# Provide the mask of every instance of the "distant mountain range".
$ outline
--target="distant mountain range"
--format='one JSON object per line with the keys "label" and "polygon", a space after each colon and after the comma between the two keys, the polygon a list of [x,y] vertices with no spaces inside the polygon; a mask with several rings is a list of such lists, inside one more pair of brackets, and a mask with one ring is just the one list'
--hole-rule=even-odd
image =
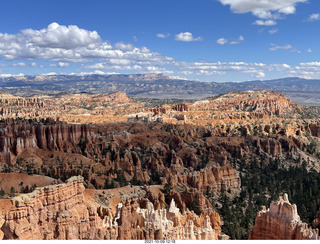
{"label": "distant mountain range", "polygon": [[36,94],[50,94],[86,92],[91,93],[111,93],[121,91],[131,96],[160,99],[174,98],[185,99],[197,99],[214,96],[223,93],[234,91],[257,90],[271,90],[282,93],[297,103],[304,105],[320,105],[320,80],[311,80],[294,77],[263,81],[259,80],[243,82],[228,82],[224,83],[210,82],[203,82],[179,79],[173,79],[162,74],[134,74],[132,75],[52,75],[30,76],[20,76],[4,77],[0,78],[0,90],[16,95],[23,96],[28,96]]}

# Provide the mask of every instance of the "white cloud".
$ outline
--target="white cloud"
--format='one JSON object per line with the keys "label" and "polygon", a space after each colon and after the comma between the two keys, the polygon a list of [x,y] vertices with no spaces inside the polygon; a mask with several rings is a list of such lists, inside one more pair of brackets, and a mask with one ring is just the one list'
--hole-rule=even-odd
{"label": "white cloud", "polygon": [[26,63],[22,62],[20,62],[12,65],[15,67],[26,67],[27,66]]}
{"label": "white cloud", "polygon": [[60,25],[54,22],[54,23],[50,24],[47,28],[39,30],[27,29],[21,31],[23,36],[29,40],[33,45],[41,47],[59,48],[68,49],[73,49],[76,47],[88,47],[90,44],[93,48],[94,44],[98,44],[102,41],[100,37],[96,31],[89,31],[84,29],[80,29],[79,27],[74,25],[66,26]]}
{"label": "white cloud", "polygon": [[165,34],[161,33],[159,33],[156,35],[158,38],[162,38],[163,39],[168,37],[171,35],[169,33]]}
{"label": "white cloud", "polygon": [[138,42],[138,38],[135,36],[133,36],[133,41],[137,43]]}
{"label": "white cloud", "polygon": [[264,70],[270,69],[274,69],[274,67],[269,67],[265,64],[261,63],[257,63],[235,62],[197,62],[189,63],[185,62],[181,62],[176,66],[182,70],[179,74],[188,75],[195,74],[200,76],[201,75],[207,76],[218,75],[222,75],[231,72],[235,72],[248,73],[257,78],[264,78],[263,73],[265,76]]}
{"label": "white cloud", "polygon": [[115,49],[118,49],[124,51],[131,51],[135,48],[134,47],[133,45],[129,43],[119,42],[120,43],[116,43],[114,46]]}
{"label": "white cloud", "polygon": [[228,40],[224,38],[220,38],[215,42],[221,45],[226,45],[224,44],[228,43]]}
{"label": "white cloud", "polygon": [[302,51],[300,51],[296,48],[290,44],[284,45],[285,46],[280,46],[275,44],[271,44],[272,47],[268,49],[271,51],[284,50],[288,50],[292,52],[302,53],[300,52]]}
{"label": "white cloud", "polygon": [[232,12],[242,14],[250,12],[259,18],[264,19],[278,18],[282,13],[283,15],[294,14],[296,11],[296,7],[297,3],[307,2],[307,0],[218,0],[224,5],[229,5]]}
{"label": "white cloud", "polygon": [[74,73],[70,73],[70,75],[90,75],[94,74],[103,75],[107,75],[118,74],[120,73],[112,72],[106,72],[99,70],[95,70],[92,72],[86,72]]}
{"label": "white cloud", "polygon": [[169,76],[170,79],[174,79],[183,80],[188,80],[188,79],[183,77],[177,76]]}
{"label": "white cloud", "polygon": [[[238,62],[180,62],[175,60],[171,57],[165,56],[152,51],[146,47],[137,47],[129,43],[119,42],[114,44],[101,40],[98,34],[91,31],[79,29],[79,27],[61,26],[57,24],[50,24],[47,29],[37,30],[28,29],[15,34],[6,34],[0,33],[0,60],[17,60],[14,64],[18,67],[39,67],[44,68],[44,66],[31,61],[41,60],[50,61],[46,66],[55,67],[68,67],[71,62],[82,62],[81,68],[89,69],[89,73],[106,74],[123,71],[145,73],[161,73],[173,75],[196,75],[205,77],[210,76],[223,75],[229,73],[241,73],[248,74],[257,78],[263,78],[267,76],[268,72],[282,72],[283,76],[290,75],[316,77],[320,77],[320,62],[301,63],[296,67],[292,67],[286,64],[270,64]],[[221,38],[216,42],[220,44],[238,44],[246,39],[241,35],[236,38],[230,39]],[[279,50],[287,50],[293,52],[299,52],[296,48],[289,44],[282,46],[271,44],[270,50],[274,51]],[[181,33],[180,37],[185,40],[196,40],[202,37],[195,38],[191,33],[185,35]],[[72,40],[73,46],[65,42],[69,36],[73,36],[78,41]],[[31,33],[34,33],[36,38],[30,37]],[[6,64],[0,65],[6,68]],[[81,33],[77,36],[77,32]]]}
{"label": "white cloud", "polygon": [[201,41],[203,40],[202,37],[198,36],[200,37],[193,37],[193,34],[189,32],[182,32],[176,35],[175,36],[175,40],[178,41],[190,42],[195,41]]}
{"label": "white cloud", "polygon": [[186,75],[191,75],[195,73],[192,71],[182,71],[180,72],[179,73],[179,74]]}
{"label": "white cloud", "polygon": [[300,66],[311,67],[320,67],[320,62],[310,62],[306,63],[300,63]]}
{"label": "white cloud", "polygon": [[21,77],[25,75],[22,73],[18,73],[20,74],[0,74],[0,78],[17,77]]}
{"label": "white cloud", "polygon": [[49,67],[68,67],[70,62],[83,62],[88,63],[103,59],[105,63],[104,67],[108,66],[113,67],[118,70],[125,70],[127,67],[130,70],[143,70],[148,67],[165,65],[174,61],[173,57],[164,56],[158,53],[152,51],[146,47],[136,47],[130,43],[118,42],[113,45],[101,39],[97,32],[85,30],[73,25],[69,26],[62,26],[56,23],[52,23],[47,28],[39,30],[27,29],[15,34],[0,33],[0,60],[35,60],[37,59],[58,62],[56,63],[51,63]]}
{"label": "white cloud", "polygon": [[270,34],[274,34],[278,32],[278,29],[272,29],[268,31]]}
{"label": "white cloud", "polygon": [[58,66],[62,68],[69,67],[70,64],[65,62],[60,62],[59,61]]}
{"label": "white cloud", "polygon": [[100,69],[109,70],[141,70],[143,69],[142,66],[138,65],[126,65],[120,64],[102,63],[98,63],[90,65],[85,65],[84,68],[91,69],[95,69],[102,70]]}
{"label": "white cloud", "polygon": [[307,51],[308,53],[312,53],[313,52],[312,49],[308,48],[310,49],[307,49]]}
{"label": "white cloud", "polygon": [[210,76],[223,75],[233,73],[240,73],[249,74],[253,77],[260,79],[265,78],[269,72],[276,72],[284,76],[296,76],[306,78],[320,78],[320,62],[300,63],[298,66],[294,67],[284,63],[282,64],[271,64],[257,63],[235,62],[179,62],[181,63],[176,63],[176,67],[181,70],[178,74],[187,75]]}
{"label": "white cloud", "polygon": [[282,67],[287,69],[291,68],[291,66],[287,64],[282,64]]}
{"label": "white cloud", "polygon": [[277,24],[277,22],[273,20],[257,20],[252,24],[259,25],[268,26],[272,26]]}
{"label": "white cloud", "polygon": [[[228,43],[232,45],[239,44],[241,44],[239,43],[245,40],[243,36],[241,34],[236,41],[231,41]],[[221,42],[223,43],[223,39]]]}
{"label": "white cloud", "polygon": [[55,72],[49,72],[47,73],[46,73],[40,75],[53,76],[58,74]]}
{"label": "white cloud", "polygon": [[320,14],[318,13],[314,13],[310,15],[309,16],[307,20],[307,21],[311,22],[320,20]]}
{"label": "white cloud", "polygon": [[228,44],[233,45],[239,44],[246,39],[244,38],[241,34],[238,38],[231,41],[230,41],[227,39],[223,38],[219,38],[216,42],[217,44],[224,45],[228,43]]}
{"label": "white cloud", "polygon": [[259,73],[258,71],[255,77],[258,78],[264,78],[266,76],[265,73],[264,73],[260,71]]}

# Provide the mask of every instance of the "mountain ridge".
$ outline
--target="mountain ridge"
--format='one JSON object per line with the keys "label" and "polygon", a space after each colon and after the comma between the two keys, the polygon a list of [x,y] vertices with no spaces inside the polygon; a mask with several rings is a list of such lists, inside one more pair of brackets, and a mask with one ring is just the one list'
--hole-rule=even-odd
{"label": "mountain ridge", "polygon": [[156,99],[171,98],[182,99],[199,99],[213,96],[232,91],[261,90],[271,90],[283,93],[297,103],[304,105],[320,105],[320,80],[314,79],[306,79],[295,77],[289,77],[270,80],[259,80],[239,82],[204,82],[174,78],[161,74],[110,74],[106,75],[90,74],[84,75],[44,75],[0,77],[0,90],[8,92],[14,95],[25,96],[50,93],[56,94],[61,92],[74,93],[80,92],[101,93],[112,93],[120,91],[132,96]]}

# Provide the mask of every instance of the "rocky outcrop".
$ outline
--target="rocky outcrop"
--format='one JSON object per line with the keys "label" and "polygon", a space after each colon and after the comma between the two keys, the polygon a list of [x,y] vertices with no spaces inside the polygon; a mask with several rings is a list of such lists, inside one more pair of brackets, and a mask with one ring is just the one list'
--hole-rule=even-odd
{"label": "rocky outcrop", "polygon": [[17,240],[40,239],[45,240],[58,239],[62,240],[73,239],[91,239],[99,238],[98,233],[95,227],[98,227],[97,214],[91,209],[84,204],[84,200],[83,193],[85,189],[83,185],[83,181],[82,177],[73,177],[68,180],[66,184],[52,185],[41,188],[37,188],[34,192],[27,194],[23,194],[11,200],[13,205],[11,209],[7,212],[1,229],[4,234],[4,239]]}
{"label": "rocky outcrop", "polygon": [[43,99],[39,97],[25,97],[27,98],[15,96],[7,93],[1,92],[0,95],[0,116],[2,119],[11,118],[16,118],[20,117],[26,118],[47,117],[51,117],[56,115],[58,111],[49,103],[48,103]]}
{"label": "rocky outcrop", "polygon": [[97,102],[114,103],[126,103],[131,102],[131,99],[123,92],[118,92],[110,94],[102,96],[101,96],[91,99],[91,102]]}
{"label": "rocky outcrop", "polygon": [[208,116],[201,113],[201,111],[210,111],[213,115],[213,119],[217,120],[234,121],[244,121],[274,117],[279,116],[287,116],[292,112],[301,110],[300,106],[294,103],[282,94],[271,91],[263,90],[259,91],[230,92],[210,99],[198,101],[189,106],[189,110],[192,114],[197,115],[198,119],[208,119]]}
{"label": "rocky outcrop", "polygon": [[310,132],[311,135],[316,137],[320,137],[320,124],[319,122],[317,123],[312,123],[308,125],[307,126],[307,131]]}
{"label": "rocky outcrop", "polygon": [[[70,178],[65,184],[54,185],[38,188],[33,192],[28,194],[23,194],[11,199],[11,204],[0,219],[0,238],[7,240],[28,240],[32,239],[45,240],[50,240],[54,239],[63,240],[80,239],[84,240],[107,239],[129,239],[133,240],[150,239],[173,240],[208,240],[217,239],[221,233],[220,224],[220,216],[212,210],[199,216],[192,212],[186,211],[182,214],[175,204],[174,199],[168,208],[161,208],[155,209],[153,203],[146,199],[139,199],[128,200],[117,204],[115,214],[107,208],[92,203],[93,198],[89,201],[85,201],[84,194],[83,178],[79,176]],[[1,199],[0,204],[4,203]]]}
{"label": "rocky outcrop", "polygon": [[248,239],[263,240],[320,240],[319,234],[319,230],[315,229],[309,228],[307,224],[302,222],[297,212],[297,205],[289,203],[287,194],[284,194],[283,198],[280,198],[279,201],[272,202],[268,210],[264,207],[257,215],[255,220],[255,224],[251,233]]}
{"label": "rocky outcrop", "polygon": [[[23,122],[17,123],[13,121],[11,124],[9,121],[7,126],[0,129],[0,156],[1,162],[4,162],[8,164],[12,164],[14,158],[26,149],[37,148],[68,152],[69,151],[80,143],[84,143],[92,138],[92,134],[88,125],[71,125],[64,123],[55,122],[51,123],[27,123]],[[82,152],[79,148],[77,152]]]}
{"label": "rocky outcrop", "polygon": [[172,110],[180,112],[189,111],[189,108],[187,104],[183,103],[178,103],[180,104],[174,104],[176,105],[172,106]]}
{"label": "rocky outcrop", "polygon": [[131,240],[142,239],[179,240],[217,240],[221,232],[220,225],[220,217],[212,211],[205,215],[198,216],[192,212],[185,212],[183,215],[176,206],[173,199],[168,209],[161,209],[155,210],[153,204],[150,202],[146,202],[144,208],[143,208],[133,201],[131,202],[127,201],[123,204],[119,204],[117,212],[120,212],[119,217],[119,235],[118,239],[126,239]]}
{"label": "rocky outcrop", "polygon": [[173,174],[171,170],[167,169],[164,171],[164,175],[169,181],[170,185],[174,186],[178,184],[190,185],[192,187],[197,189],[201,191],[212,190],[223,192],[229,190],[234,191],[240,190],[241,183],[240,178],[238,172],[231,167],[225,166],[221,166],[217,166],[208,168],[201,169],[200,171],[195,171],[188,173],[179,173]]}

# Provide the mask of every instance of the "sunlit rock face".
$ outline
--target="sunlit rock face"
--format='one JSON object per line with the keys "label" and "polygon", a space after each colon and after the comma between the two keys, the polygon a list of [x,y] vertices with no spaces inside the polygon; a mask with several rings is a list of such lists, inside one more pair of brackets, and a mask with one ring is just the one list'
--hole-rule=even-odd
{"label": "sunlit rock face", "polygon": [[220,217],[215,211],[211,210],[204,213],[199,216],[194,213],[187,210],[182,213],[175,203],[173,199],[168,207],[162,208],[163,204],[160,199],[158,205],[158,209],[155,209],[154,204],[147,199],[133,199],[118,203],[114,213],[108,208],[99,205],[90,201],[86,201],[84,195],[85,190],[82,177],[78,176],[69,179],[67,183],[37,188],[32,193],[22,194],[9,200],[0,200],[0,206],[2,210],[6,204],[7,208],[1,215],[0,222],[0,238],[7,240],[52,240],[56,239],[61,240],[75,240],[79,239],[86,240],[122,240],[126,239],[137,240],[142,239],[207,240],[213,240],[218,239],[221,233],[220,222]]}
{"label": "sunlit rock face", "polygon": [[319,240],[319,230],[317,229],[308,228],[307,224],[302,222],[297,212],[297,205],[289,203],[287,194],[284,194],[284,196],[279,198],[279,200],[271,203],[270,208],[268,211],[265,207],[257,214],[254,227],[248,239],[263,240]]}

